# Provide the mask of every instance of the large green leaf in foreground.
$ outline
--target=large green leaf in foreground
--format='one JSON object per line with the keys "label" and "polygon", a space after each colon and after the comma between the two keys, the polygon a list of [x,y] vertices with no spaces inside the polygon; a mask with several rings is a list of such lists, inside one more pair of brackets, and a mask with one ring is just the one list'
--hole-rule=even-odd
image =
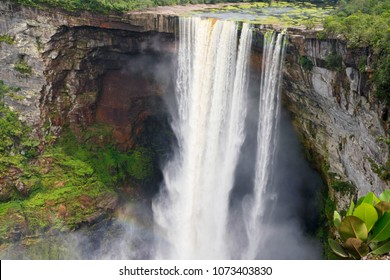
{"label": "large green leaf in foreground", "polygon": [[346,216],[350,216],[353,215],[353,211],[355,207],[355,205],[352,199],[351,200],[350,206],[346,214]]}
{"label": "large green leaf in foreground", "polygon": [[328,242],[330,247],[336,255],[337,255],[344,258],[348,258],[349,256],[344,250],[340,244],[336,241],[332,239],[328,239]]}
{"label": "large green leaf in foreground", "polygon": [[363,203],[367,203],[373,205],[380,202],[380,201],[373,192],[369,192],[367,195],[360,198],[357,203],[357,206],[362,204]]}
{"label": "large green leaf in foreground", "polygon": [[342,239],[345,241],[349,238],[356,238],[365,241],[368,237],[368,233],[367,228],[364,222],[360,219],[354,216],[347,216],[341,223],[339,228],[339,232]]}
{"label": "large green leaf in foreground", "polygon": [[383,216],[378,220],[373,230],[373,232],[370,238],[370,242],[379,242],[384,241],[390,238],[390,212],[385,212]]}
{"label": "large green leaf in foreground", "polygon": [[367,230],[369,233],[373,227],[378,219],[378,214],[376,210],[372,204],[364,203],[363,203],[357,207],[353,213],[353,216],[357,217],[363,221],[366,224]]}
{"label": "large green leaf in foreground", "polygon": [[390,240],[386,242],[384,242],[384,243],[377,246],[378,247],[373,248],[373,251],[371,253],[375,255],[381,255],[386,254],[390,252]]}
{"label": "large green leaf in foreground", "polygon": [[385,190],[379,197],[379,198],[381,201],[385,201],[390,203],[390,190]]}
{"label": "large green leaf in foreground", "polygon": [[333,221],[336,228],[338,228],[340,226],[341,222],[341,218],[340,214],[336,211],[334,211],[334,216]]}

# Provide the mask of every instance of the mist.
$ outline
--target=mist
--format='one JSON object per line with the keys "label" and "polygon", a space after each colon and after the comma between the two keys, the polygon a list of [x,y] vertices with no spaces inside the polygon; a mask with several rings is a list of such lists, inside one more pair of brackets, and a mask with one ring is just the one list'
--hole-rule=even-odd
{"label": "mist", "polygon": [[315,237],[316,232],[319,228],[320,206],[320,193],[323,183],[318,173],[313,170],[305,158],[303,148],[298,139],[297,134],[292,125],[290,117],[287,111],[283,110],[281,117],[279,137],[277,147],[277,156],[273,172],[272,184],[268,187],[268,191],[266,207],[267,210],[262,227],[263,235],[263,244],[258,254],[258,258],[263,259],[320,259],[322,255],[322,248],[320,242]]}
{"label": "mist", "polygon": [[[303,147],[299,140],[297,132],[292,124],[292,117],[286,108],[282,107],[278,132],[276,154],[270,185],[266,188],[265,201],[265,212],[262,218],[261,231],[261,240],[256,259],[284,260],[289,259],[322,259],[322,245],[315,235],[321,226],[320,221],[320,193],[324,185],[318,172],[314,170],[306,159]],[[236,241],[229,244],[233,259],[242,259],[242,251],[248,244],[243,217],[244,213],[248,211],[247,201],[253,193],[254,176],[257,145],[256,136],[257,132],[259,93],[259,83],[258,79],[252,79],[250,84],[248,106],[248,116],[246,122],[246,139],[241,151],[240,159],[235,176],[235,185],[230,197],[230,219],[229,224],[230,240]]]}

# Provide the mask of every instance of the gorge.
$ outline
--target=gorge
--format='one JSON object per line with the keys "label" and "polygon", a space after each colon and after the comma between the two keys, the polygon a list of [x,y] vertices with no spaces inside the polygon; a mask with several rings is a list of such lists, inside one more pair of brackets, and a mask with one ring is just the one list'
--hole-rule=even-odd
{"label": "gorge", "polygon": [[[331,38],[317,39],[316,31],[288,28],[283,36],[278,27],[242,24],[182,17],[157,11],[135,12],[120,16],[43,10],[2,2],[0,6],[0,33],[13,35],[14,44],[0,43],[0,56],[3,66],[0,70],[0,80],[15,89],[2,97],[4,104],[19,114],[20,119],[32,128],[32,135],[38,142],[39,159],[31,161],[40,174],[37,180],[32,170],[12,165],[0,176],[1,194],[1,254],[7,258],[253,258],[300,259],[321,258],[321,244],[312,236],[322,228],[326,231],[327,224],[325,208],[332,204],[337,210],[345,210],[352,198],[373,191],[378,194],[389,187],[372,169],[373,162],[385,166],[387,159],[387,145],[377,139],[385,136],[385,109],[373,97],[369,74],[359,72],[360,57],[367,56],[368,49],[350,49],[344,42]],[[97,193],[88,187],[101,170],[89,171],[83,150],[72,150],[67,144],[88,148],[88,155],[100,159],[96,151],[108,151],[105,159],[114,162],[108,169],[114,188],[99,187]],[[71,199],[57,200],[43,196],[43,202],[32,207],[28,200],[53,191],[65,196],[67,188],[79,186],[67,177],[57,177],[53,172],[58,169],[79,175],[81,192]],[[266,121],[279,113],[280,120],[268,125],[281,131],[270,130],[268,140],[263,139],[262,124],[257,138],[257,120]],[[38,241],[42,235],[48,239],[63,235],[72,252],[54,243],[47,248]],[[258,109],[260,90],[270,93],[271,104],[278,96],[278,88],[283,109],[264,102],[259,114]],[[285,38],[285,58],[269,63],[267,51],[283,56],[281,38]],[[275,74],[281,71],[283,61],[283,79],[279,85],[276,78],[266,78],[268,65]],[[332,54],[341,61],[342,68],[330,67],[326,62]],[[265,185],[257,186],[271,180],[275,190],[262,197]],[[18,72],[15,65],[30,65],[31,74]],[[260,235],[258,223],[259,215],[269,230]],[[268,244],[268,251],[259,255],[256,248],[261,244]],[[311,169],[306,158],[320,171],[323,180]],[[277,50],[266,44],[271,40],[279,41]],[[277,37],[268,38],[271,29],[277,30]],[[47,148],[60,142],[60,151]],[[57,163],[59,153],[67,161]],[[244,253],[240,248],[247,247],[254,249]],[[313,64],[305,68],[305,58]],[[214,91],[227,93],[223,95],[210,94]],[[267,152],[271,153],[267,159],[260,159]],[[256,155],[257,146],[265,150]],[[271,167],[274,177],[267,178]],[[194,92],[204,93],[196,99]],[[106,180],[98,176],[95,183]],[[156,248],[150,243],[157,238]],[[253,192],[252,185],[259,189]]]}

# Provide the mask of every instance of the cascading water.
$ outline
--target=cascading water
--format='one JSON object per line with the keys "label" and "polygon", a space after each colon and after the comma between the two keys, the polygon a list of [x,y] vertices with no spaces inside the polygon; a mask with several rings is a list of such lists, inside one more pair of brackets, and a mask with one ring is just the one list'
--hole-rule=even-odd
{"label": "cascading water", "polygon": [[245,217],[246,228],[248,239],[248,248],[243,258],[255,259],[262,248],[261,240],[264,230],[261,225],[264,214],[265,196],[267,189],[270,186],[272,178],[272,172],[277,142],[277,135],[280,111],[280,93],[283,63],[285,52],[285,35],[281,33],[277,34],[274,32],[266,32],[264,40],[264,46],[262,68],[262,74],[260,91],[259,118],[257,138],[257,149],[255,173],[254,190],[253,197],[250,198],[249,206],[246,207],[249,213]]}
{"label": "cascading water", "polygon": [[178,115],[172,126],[178,140],[178,151],[175,157],[163,170],[165,187],[153,204],[157,235],[165,237],[159,240],[156,250],[155,258],[196,259],[225,259],[230,258],[228,250],[227,225],[229,206],[229,195],[234,183],[234,174],[245,135],[247,78],[252,32],[249,25],[244,23],[241,32],[239,47],[237,49],[238,33],[237,23],[230,21],[216,21],[211,19],[191,18],[180,18],[180,42],[179,46],[177,88]]}

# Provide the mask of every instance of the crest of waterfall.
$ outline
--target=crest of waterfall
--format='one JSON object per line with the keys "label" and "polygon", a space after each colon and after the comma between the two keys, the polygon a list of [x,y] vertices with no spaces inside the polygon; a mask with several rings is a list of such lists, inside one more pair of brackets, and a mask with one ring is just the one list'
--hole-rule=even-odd
{"label": "crest of waterfall", "polygon": [[259,117],[257,137],[257,150],[255,172],[254,189],[253,196],[250,200],[249,207],[247,207],[248,212],[245,212],[245,220],[248,239],[248,248],[243,258],[255,259],[262,248],[261,239],[262,241],[262,222],[265,212],[265,199],[267,188],[271,183],[273,166],[277,142],[277,135],[280,111],[280,92],[282,76],[282,71],[285,53],[285,35],[281,33],[278,34],[272,31],[265,33],[260,92],[259,113]]}
{"label": "crest of waterfall", "polygon": [[228,251],[227,226],[229,207],[229,195],[233,187],[235,170],[238,162],[241,147],[245,138],[245,126],[248,79],[248,68],[252,34],[249,24],[243,24],[240,37],[237,22],[219,20],[195,18],[179,18],[179,39],[177,85],[176,93],[178,108],[178,114],[172,125],[178,141],[178,147],[175,157],[164,167],[164,188],[153,203],[153,209],[156,234],[160,237],[157,243],[155,257],[160,259],[227,259],[231,257]]}

